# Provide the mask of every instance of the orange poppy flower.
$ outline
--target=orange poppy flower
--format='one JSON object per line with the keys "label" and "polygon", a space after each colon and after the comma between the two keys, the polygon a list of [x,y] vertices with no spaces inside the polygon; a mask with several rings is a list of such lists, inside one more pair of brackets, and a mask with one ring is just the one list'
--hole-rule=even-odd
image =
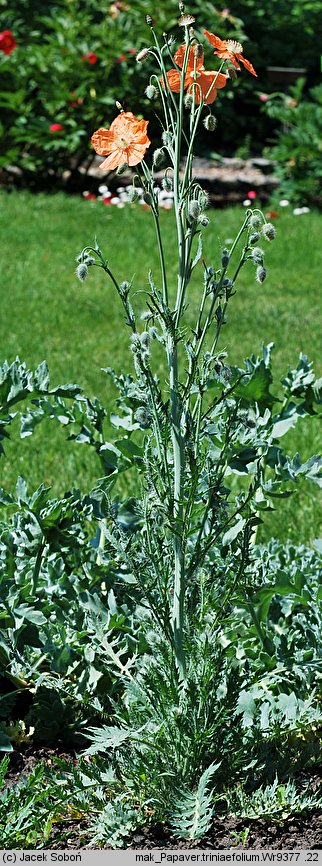
{"label": "orange poppy flower", "polygon": [[[214,102],[217,96],[217,89],[223,88],[227,82],[227,76],[215,71],[206,71],[203,64],[204,60],[204,52],[196,59],[193,45],[189,49],[188,59],[184,82],[184,88],[190,92],[194,86],[195,94],[195,100],[198,105],[202,100],[207,104]],[[167,73],[168,81],[170,88],[173,92],[180,92],[181,75],[177,70],[173,69]],[[175,63],[182,69],[183,69],[186,46],[181,44],[174,56]]]}
{"label": "orange poppy flower", "polygon": [[243,48],[240,43],[233,40],[223,40],[206,30],[204,30],[204,34],[210,43],[217,49],[214,53],[216,55],[221,59],[229,59],[236,69],[240,71],[239,63],[243,64],[247,70],[257,77],[257,73],[251,63],[243,55]]}
{"label": "orange poppy flower", "polygon": [[139,121],[131,112],[122,112],[114,119],[109,129],[101,128],[94,132],[91,142],[96,153],[102,156],[108,155],[106,160],[100,165],[100,169],[104,171],[112,170],[126,163],[130,166],[134,166],[141,162],[147,149],[151,143],[146,133],[148,121],[143,120]]}

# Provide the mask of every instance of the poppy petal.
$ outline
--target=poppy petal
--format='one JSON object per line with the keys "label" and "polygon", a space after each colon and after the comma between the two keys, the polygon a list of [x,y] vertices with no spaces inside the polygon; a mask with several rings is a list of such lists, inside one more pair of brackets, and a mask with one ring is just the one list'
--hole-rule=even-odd
{"label": "poppy petal", "polygon": [[220,50],[225,50],[226,48],[226,43],[218,37],[206,30],[203,30],[204,34],[209,42],[216,48]]}
{"label": "poppy petal", "polygon": [[114,149],[111,153],[103,162],[99,167],[101,171],[111,171],[118,167],[118,166],[123,165],[126,161],[126,153],[118,149]]}
{"label": "poppy petal", "polygon": [[175,70],[171,70],[167,72],[167,77],[170,89],[174,92],[180,92],[181,81],[181,77],[179,72]]}
{"label": "poppy petal", "polygon": [[141,162],[145,154],[148,145],[142,144],[133,143],[127,150],[127,161],[129,166],[134,166]]}
{"label": "poppy petal", "polygon": [[258,77],[256,72],[252,64],[246,58],[242,57],[244,56],[239,54],[238,57],[239,62],[242,62],[246,69],[256,77]]}
{"label": "poppy petal", "polygon": [[94,132],[91,138],[91,142],[94,149],[97,154],[103,156],[110,152],[113,146],[114,138],[113,132],[104,128],[100,128]]}

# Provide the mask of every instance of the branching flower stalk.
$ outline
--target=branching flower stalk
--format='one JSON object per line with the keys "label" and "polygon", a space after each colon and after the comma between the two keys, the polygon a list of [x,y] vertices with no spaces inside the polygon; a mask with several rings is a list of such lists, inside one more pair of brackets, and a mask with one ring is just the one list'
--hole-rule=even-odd
{"label": "branching flower stalk", "polygon": [[[109,129],[96,130],[92,139],[95,150],[105,157],[104,167],[135,166],[134,191],[137,178],[143,187],[145,201],[150,206],[154,222],[161,273],[162,295],[158,291],[150,277],[149,306],[152,322],[157,322],[161,329],[160,340],[166,352],[168,373],[168,401],[163,399],[150,366],[150,349],[142,345],[129,295],[115,277],[97,246],[85,248],[79,260],[79,268],[95,264],[103,268],[119,293],[133,337],[134,363],[138,378],[145,388],[155,443],[158,496],[168,510],[165,532],[166,543],[172,548],[173,564],[172,606],[169,627],[171,633],[178,676],[184,683],[187,671],[185,629],[185,603],[187,583],[202,564],[212,545],[224,531],[217,521],[213,503],[216,490],[220,487],[228,464],[223,453],[215,471],[202,454],[202,440],[207,419],[205,401],[208,380],[215,364],[217,347],[229,300],[235,292],[235,283],[241,268],[249,258],[257,266],[256,277],[260,283],[266,276],[261,249],[253,247],[258,227],[266,222],[262,212],[248,210],[230,250],[223,250],[221,263],[217,269],[204,263],[204,287],[191,340],[185,342],[184,317],[189,284],[194,270],[202,258],[202,234],[210,221],[205,212],[208,203],[207,195],[193,176],[193,157],[195,140],[204,109],[215,101],[218,89],[228,84],[230,64],[240,70],[233,52],[208,31],[204,31],[207,41],[221,49],[214,52],[220,56],[219,68],[208,72],[203,65],[204,49],[196,39],[192,16],[182,15],[179,22],[184,31],[184,43],[172,54],[172,42],[165,34],[163,46],[159,41],[149,15],[147,19],[154,43],[137,56],[140,63],[150,54],[157,62],[159,73],[151,75],[146,94],[155,100],[159,96],[162,113],[162,148],[154,154],[151,167],[144,157],[150,143],[147,134],[147,123],[122,110]],[[163,182],[165,190],[172,187],[178,254],[176,298],[168,279],[166,253],[159,216],[158,197],[154,174],[160,155],[167,159]],[[237,515],[246,508],[253,495],[252,484],[248,492],[231,512],[225,524],[229,527]],[[147,555],[152,562],[154,549],[153,534],[149,523],[149,510],[145,509]],[[208,487],[202,509],[196,510],[205,471],[208,475]],[[231,278],[226,274],[244,236],[245,240]],[[205,123],[207,129],[214,129],[217,121],[208,113]],[[188,540],[195,530],[195,551],[188,550]],[[220,401],[229,399],[230,388],[225,388]],[[272,240],[274,229],[266,229],[265,239]],[[198,246],[193,258],[193,245],[197,238]],[[246,69],[256,74],[247,60]],[[211,349],[205,354],[205,346],[210,342]]]}

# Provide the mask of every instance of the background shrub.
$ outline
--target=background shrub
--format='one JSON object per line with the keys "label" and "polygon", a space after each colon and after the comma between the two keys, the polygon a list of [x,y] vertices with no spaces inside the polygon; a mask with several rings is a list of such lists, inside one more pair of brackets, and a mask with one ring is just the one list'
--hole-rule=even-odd
{"label": "background shrub", "polygon": [[[94,155],[88,142],[94,129],[113,120],[116,99],[127,109],[150,118],[150,132],[156,137],[155,109],[144,96],[149,72],[149,62],[141,65],[135,63],[134,55],[150,40],[145,20],[146,13],[153,15],[158,33],[171,29],[178,16],[177,0],[167,0],[158,8],[141,0],[121,1],[102,5],[93,0],[55,0],[48,15],[48,5],[41,0],[31,5],[25,0],[0,0],[1,28],[12,30],[18,45],[7,57],[2,53],[0,59],[0,102],[3,120],[0,129],[0,166],[19,165],[27,182],[46,185],[61,179],[73,186],[79,164],[89,165]],[[254,0],[232,0],[231,10],[196,0],[188,8],[199,21],[203,21],[218,35],[242,40],[245,44],[245,55],[250,57],[258,73],[258,81],[245,74],[235,82],[234,88],[221,93],[218,102],[219,123],[215,138],[201,137],[199,149],[211,155],[223,147],[228,155],[241,148],[258,153],[276,125],[277,118],[259,111],[260,92],[273,90],[266,73],[268,65],[305,66],[310,83],[318,83],[320,60],[317,46],[322,43],[322,2],[293,2],[291,6],[286,1],[274,0],[265,9]],[[66,169],[72,170],[71,176],[62,175]],[[222,112],[226,122],[219,122]]]}

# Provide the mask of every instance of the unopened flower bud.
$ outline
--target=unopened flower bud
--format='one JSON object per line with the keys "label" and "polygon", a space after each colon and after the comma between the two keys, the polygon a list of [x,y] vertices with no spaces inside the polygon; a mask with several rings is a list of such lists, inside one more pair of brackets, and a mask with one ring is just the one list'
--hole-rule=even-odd
{"label": "unopened flower bud", "polygon": [[203,57],[204,52],[202,44],[198,43],[196,44],[195,45],[193,51],[194,55],[197,59]]}
{"label": "unopened flower bud", "polygon": [[154,100],[156,97],[158,92],[156,87],[152,84],[149,84],[146,88],[145,93],[148,99],[150,100]]}
{"label": "unopened flower bud", "polygon": [[249,226],[252,228],[256,229],[260,227],[262,222],[261,218],[258,215],[254,214],[250,217],[249,222]]}
{"label": "unopened flower bud", "polygon": [[145,61],[149,55],[149,50],[146,48],[144,48],[137,54],[136,59],[138,63],[141,63]]}
{"label": "unopened flower bud", "polygon": [[132,187],[128,194],[128,198],[131,203],[134,203],[139,201],[140,199],[140,195],[136,188],[134,187]]}
{"label": "unopened flower bud", "polygon": [[262,228],[262,232],[266,240],[271,241],[275,239],[276,235],[276,230],[274,226],[270,223],[265,223]]}
{"label": "unopened flower bud", "polygon": [[211,114],[210,114],[205,117],[203,124],[206,130],[212,132],[216,129],[217,124],[217,120],[215,116]]}
{"label": "unopened flower bud", "polygon": [[121,175],[125,173],[128,169],[128,163],[124,162],[126,163],[124,163],[117,167],[116,173],[117,175]]}
{"label": "unopened flower bud", "polygon": [[263,283],[267,276],[267,271],[265,267],[261,265],[260,264],[257,268],[256,273],[256,281],[260,283]]}
{"label": "unopened flower bud", "polygon": [[257,232],[252,233],[249,238],[249,244],[251,245],[258,242],[259,241],[261,236],[260,233],[256,231]]}
{"label": "unopened flower bud", "polygon": [[129,282],[128,281],[124,281],[119,285],[119,289],[121,297],[126,298],[127,298],[128,295],[131,287]]}
{"label": "unopened flower bud", "polygon": [[237,73],[235,68],[231,67],[227,70],[227,71],[229,78],[234,81],[237,79]]}
{"label": "unopened flower bud", "polygon": [[86,263],[82,262],[77,266],[76,271],[76,275],[81,282],[85,281],[88,275],[88,268]]}
{"label": "unopened flower bud", "polygon": [[203,210],[209,206],[209,195],[207,191],[202,189],[201,190],[198,197],[201,209]]}
{"label": "unopened flower bud", "polygon": [[150,425],[150,417],[149,413],[145,407],[139,407],[136,411],[134,415],[134,420],[144,429],[148,428]]}
{"label": "unopened flower bud", "polygon": [[153,165],[156,167],[161,166],[164,161],[164,153],[162,148],[160,148],[155,151],[154,150],[153,159]]}
{"label": "unopened flower bud", "polygon": [[252,259],[255,265],[256,264],[262,265],[263,263],[264,255],[264,251],[259,247],[255,247],[252,251]]}
{"label": "unopened flower bud", "polygon": [[184,98],[184,103],[186,108],[190,109],[192,106],[194,102],[194,99],[192,94],[191,93],[187,93]]}
{"label": "unopened flower bud", "polygon": [[149,332],[145,331],[141,333],[140,338],[141,346],[146,350],[149,348],[151,339],[150,336]]}
{"label": "unopened flower bud", "polygon": [[170,132],[166,130],[162,132],[162,140],[165,146],[171,146],[172,142],[172,136]]}
{"label": "unopened flower bud", "polygon": [[189,218],[196,221],[200,215],[201,211],[200,202],[196,199],[193,199],[189,202],[188,209]]}
{"label": "unopened flower bud", "polygon": [[205,213],[201,213],[198,218],[198,223],[204,227],[207,227],[209,224],[209,219]]}
{"label": "unopened flower bud", "polygon": [[225,268],[228,266],[230,259],[229,251],[225,248],[222,251],[222,258],[221,263],[223,268]]}
{"label": "unopened flower bud", "polygon": [[123,111],[123,107],[121,103],[118,101],[117,100],[115,104],[116,106],[119,111]]}
{"label": "unopened flower bud", "polygon": [[144,192],[143,197],[144,202],[148,205],[150,206],[152,204],[153,200],[152,195],[148,192]]}
{"label": "unopened flower bud", "polygon": [[162,185],[163,189],[167,192],[171,192],[173,188],[172,180],[167,173],[165,175],[162,181]]}
{"label": "unopened flower bud", "polygon": [[152,18],[148,13],[146,16],[146,21],[149,27],[150,26],[151,26],[153,22],[152,19]]}

